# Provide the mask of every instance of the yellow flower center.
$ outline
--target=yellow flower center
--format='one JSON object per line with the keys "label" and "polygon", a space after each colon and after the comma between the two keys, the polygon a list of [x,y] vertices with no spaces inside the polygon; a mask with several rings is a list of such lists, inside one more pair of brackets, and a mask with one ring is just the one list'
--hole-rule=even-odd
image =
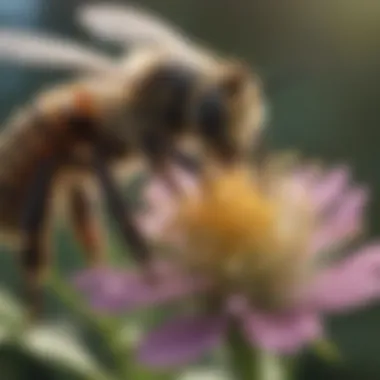
{"label": "yellow flower center", "polygon": [[[269,299],[269,303],[277,303],[276,298],[284,299],[281,289],[293,282],[297,266],[294,261],[299,252],[293,250],[297,245],[292,238],[281,233],[279,213],[281,212],[281,204],[264,192],[248,170],[240,168],[216,177],[210,178],[201,183],[200,190],[197,195],[187,197],[180,206],[176,226],[182,234],[185,251],[183,258],[190,267],[202,270],[225,285],[231,290],[231,285],[239,290],[255,294],[255,297]],[[301,240],[297,237],[297,243]]]}
{"label": "yellow flower center", "polygon": [[272,202],[264,196],[244,172],[239,171],[207,181],[198,197],[188,198],[181,207],[180,216],[186,228],[188,236],[194,237],[194,242],[207,240],[209,248],[213,248],[219,259],[226,259],[248,250],[258,251],[266,248],[270,242],[270,237],[275,215],[275,208]]}

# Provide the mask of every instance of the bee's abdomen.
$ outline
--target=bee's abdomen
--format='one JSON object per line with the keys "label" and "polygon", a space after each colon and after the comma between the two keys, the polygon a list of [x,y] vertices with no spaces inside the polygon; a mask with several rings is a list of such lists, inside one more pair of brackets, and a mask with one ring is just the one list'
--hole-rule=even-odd
{"label": "bee's abdomen", "polygon": [[[63,167],[69,166],[70,169],[78,169],[82,171],[83,165],[87,165],[87,158],[78,153],[85,142],[90,142],[90,136],[92,132],[98,134],[103,124],[102,116],[105,112],[108,101],[105,95],[107,88],[96,82],[85,82],[60,86],[44,93],[28,106],[16,113],[0,134],[0,234],[3,229],[14,229],[18,230],[21,212],[29,186],[42,160],[61,156]],[[121,157],[124,153],[114,141],[106,135],[101,140],[106,146],[110,145],[109,150]]]}
{"label": "bee's abdomen", "polygon": [[61,117],[58,108],[55,114],[49,113],[37,102],[19,111],[10,121],[0,135],[0,230],[6,229],[16,233],[19,228],[20,219],[25,198],[30,184],[42,160],[51,158],[68,148],[70,133],[69,127]]}

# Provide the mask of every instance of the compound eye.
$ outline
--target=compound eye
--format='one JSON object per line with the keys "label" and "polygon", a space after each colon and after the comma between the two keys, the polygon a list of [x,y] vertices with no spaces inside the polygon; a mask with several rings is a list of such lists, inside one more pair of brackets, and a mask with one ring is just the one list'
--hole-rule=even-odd
{"label": "compound eye", "polygon": [[148,77],[140,88],[139,95],[139,101],[143,106],[143,115],[154,115],[160,121],[171,129],[175,129],[183,125],[187,108],[186,107],[190,99],[196,78],[195,73],[188,68],[175,63],[169,63],[158,68]]}
{"label": "compound eye", "polygon": [[229,132],[229,116],[226,99],[226,94],[218,88],[213,88],[203,95],[200,101],[198,111],[198,124],[200,128],[200,133],[206,144],[207,148],[211,150],[211,153],[215,155],[217,159],[223,163],[227,163],[234,159],[236,155],[234,144]]}

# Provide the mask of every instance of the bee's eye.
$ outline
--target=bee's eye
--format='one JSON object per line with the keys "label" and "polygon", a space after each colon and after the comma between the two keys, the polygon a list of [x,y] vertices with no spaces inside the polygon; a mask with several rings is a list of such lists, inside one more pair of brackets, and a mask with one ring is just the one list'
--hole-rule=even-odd
{"label": "bee's eye", "polygon": [[232,136],[231,123],[228,105],[228,95],[219,87],[208,90],[201,98],[198,108],[198,124],[200,129],[200,133],[207,146],[215,156],[216,158],[225,163],[231,163],[237,156],[237,147]]}

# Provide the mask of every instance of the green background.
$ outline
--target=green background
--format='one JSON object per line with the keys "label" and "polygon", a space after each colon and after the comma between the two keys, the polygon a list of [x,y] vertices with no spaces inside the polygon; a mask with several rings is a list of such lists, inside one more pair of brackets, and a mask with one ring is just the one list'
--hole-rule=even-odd
{"label": "green background", "polygon": [[[241,56],[252,64],[263,76],[270,108],[270,120],[267,137],[272,147],[297,149],[306,156],[322,158],[329,164],[348,163],[352,166],[355,179],[372,187],[372,200],[368,210],[371,234],[378,234],[380,227],[380,129],[380,0],[208,0],[145,0],[135,2],[155,10],[182,27],[191,35],[203,40],[220,51]],[[353,314],[329,320],[328,325],[332,335],[339,344],[347,360],[343,369],[329,365],[311,355],[306,355],[299,376],[306,379],[334,379],[338,376],[347,379],[380,379],[380,307],[373,307]],[[91,44],[117,55],[118,48],[103,44],[87,35],[75,22],[73,14],[76,5],[85,2],[70,0],[0,0],[0,25],[47,31]],[[72,77],[70,73],[22,68],[1,64],[0,69],[0,119],[4,122],[14,109],[26,102],[40,89],[65,78]],[[32,369],[39,378],[53,378],[54,374],[22,357],[4,349],[0,356],[0,368],[12,367],[11,373],[22,373],[29,378]],[[61,236],[57,254],[60,263],[69,271],[81,264],[73,253],[76,247]],[[2,256],[0,282],[17,286],[17,276],[9,257]],[[52,297],[51,312],[57,314],[64,312]],[[23,363],[18,368],[11,363]]]}

